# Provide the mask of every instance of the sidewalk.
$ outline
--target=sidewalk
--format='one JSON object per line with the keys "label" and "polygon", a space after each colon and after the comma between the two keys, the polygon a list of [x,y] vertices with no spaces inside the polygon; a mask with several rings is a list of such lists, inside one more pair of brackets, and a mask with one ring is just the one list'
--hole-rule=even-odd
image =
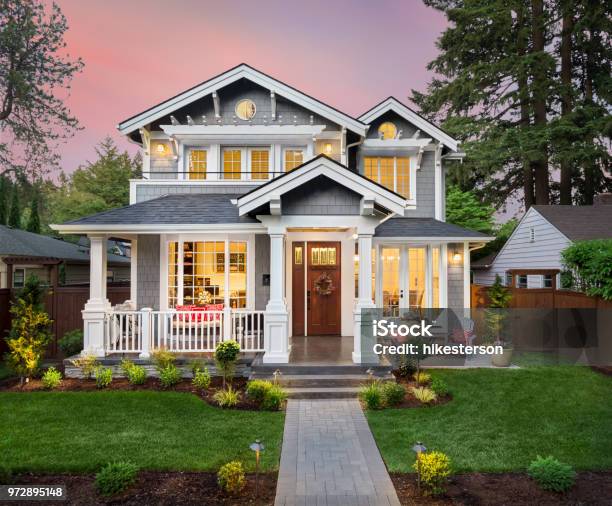
{"label": "sidewalk", "polygon": [[399,500],[358,401],[351,399],[336,400],[289,400],[287,409],[275,506],[306,505],[330,505],[399,506]]}

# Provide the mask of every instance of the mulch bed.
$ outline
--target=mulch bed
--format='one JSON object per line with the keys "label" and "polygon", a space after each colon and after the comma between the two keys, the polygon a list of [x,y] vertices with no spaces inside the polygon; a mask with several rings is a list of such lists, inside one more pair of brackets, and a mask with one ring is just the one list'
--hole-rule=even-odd
{"label": "mulch bed", "polygon": [[132,506],[181,505],[234,506],[250,505],[264,506],[273,505],[276,489],[277,473],[263,473],[259,474],[258,499],[255,498],[255,474],[247,474],[247,485],[240,495],[235,497],[229,496],[220,490],[217,484],[215,473],[199,472],[163,472],[141,471],[136,483],[122,494],[109,498],[100,495],[95,491],[95,475],[80,475],[60,474],[50,475],[24,474],[14,477],[13,484],[18,485],[30,484],[41,485],[55,485],[62,484],[67,487],[68,501],[18,501],[4,502],[0,501],[0,505],[25,505],[34,506],[67,504],[73,506],[127,505]]}
{"label": "mulch bed", "polygon": [[[191,383],[191,379],[184,379],[172,388],[165,389],[161,387],[158,378],[148,377],[143,385],[131,385],[126,378],[114,378],[111,384],[104,389],[98,389],[94,379],[79,379],[69,378],[63,379],[61,385],[52,391],[88,391],[107,390],[140,391],[144,390],[169,391],[191,393],[198,396],[210,405],[217,406],[213,396],[217,390],[222,388],[222,377],[212,377],[210,388],[203,391],[196,389]],[[231,382],[233,389],[240,392],[240,399],[238,404],[230,409],[245,410],[259,410],[258,405],[246,397],[245,392],[247,379],[243,377],[235,377]],[[46,391],[40,379],[34,379],[20,387],[17,378],[0,385],[0,391],[21,392]]]}
{"label": "mulch bed", "polygon": [[514,506],[581,505],[612,505],[612,471],[582,472],[578,474],[574,487],[568,492],[561,494],[541,490],[534,480],[522,473],[509,473],[489,474],[475,473],[451,476],[445,494],[437,497],[426,497],[418,494],[416,474],[391,473],[391,477],[402,505],[510,505]]}
{"label": "mulch bed", "polygon": [[400,384],[406,388],[407,393],[403,401],[399,405],[393,406],[394,409],[415,408],[430,407],[445,404],[452,400],[452,396],[450,393],[443,396],[438,396],[435,401],[426,404],[421,402],[415,398],[411,391],[411,387],[424,386],[429,387],[429,384],[421,385],[417,385],[417,383],[411,379],[396,375],[394,370],[397,383]]}
{"label": "mulch bed", "polygon": [[612,366],[591,366],[591,369],[604,375],[608,376],[612,376]]}

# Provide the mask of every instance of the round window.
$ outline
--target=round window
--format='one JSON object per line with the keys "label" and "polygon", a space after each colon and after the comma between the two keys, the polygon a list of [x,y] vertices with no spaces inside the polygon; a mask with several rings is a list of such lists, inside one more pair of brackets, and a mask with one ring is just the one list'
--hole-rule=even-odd
{"label": "round window", "polygon": [[392,139],[396,138],[397,131],[396,127],[393,123],[389,122],[384,122],[379,126],[378,132],[381,138],[385,140]]}
{"label": "round window", "polygon": [[255,116],[256,112],[256,108],[255,104],[252,100],[248,99],[243,99],[236,104],[235,111],[237,117],[243,120],[250,120]]}

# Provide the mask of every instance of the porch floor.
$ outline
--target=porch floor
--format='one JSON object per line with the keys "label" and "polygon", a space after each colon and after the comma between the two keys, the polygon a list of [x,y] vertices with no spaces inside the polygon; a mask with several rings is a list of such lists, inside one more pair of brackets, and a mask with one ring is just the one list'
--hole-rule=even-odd
{"label": "porch floor", "polygon": [[305,337],[291,337],[292,346],[289,361],[290,364],[326,365],[352,365],[353,337],[327,336],[309,336]]}

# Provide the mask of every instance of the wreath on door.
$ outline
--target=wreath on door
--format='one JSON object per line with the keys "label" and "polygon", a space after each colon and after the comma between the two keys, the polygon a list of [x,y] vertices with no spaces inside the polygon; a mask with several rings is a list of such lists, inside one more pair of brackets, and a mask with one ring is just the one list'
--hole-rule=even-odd
{"label": "wreath on door", "polygon": [[332,278],[326,273],[322,273],[317,279],[314,284],[315,290],[318,294],[323,295],[330,295],[335,289]]}

